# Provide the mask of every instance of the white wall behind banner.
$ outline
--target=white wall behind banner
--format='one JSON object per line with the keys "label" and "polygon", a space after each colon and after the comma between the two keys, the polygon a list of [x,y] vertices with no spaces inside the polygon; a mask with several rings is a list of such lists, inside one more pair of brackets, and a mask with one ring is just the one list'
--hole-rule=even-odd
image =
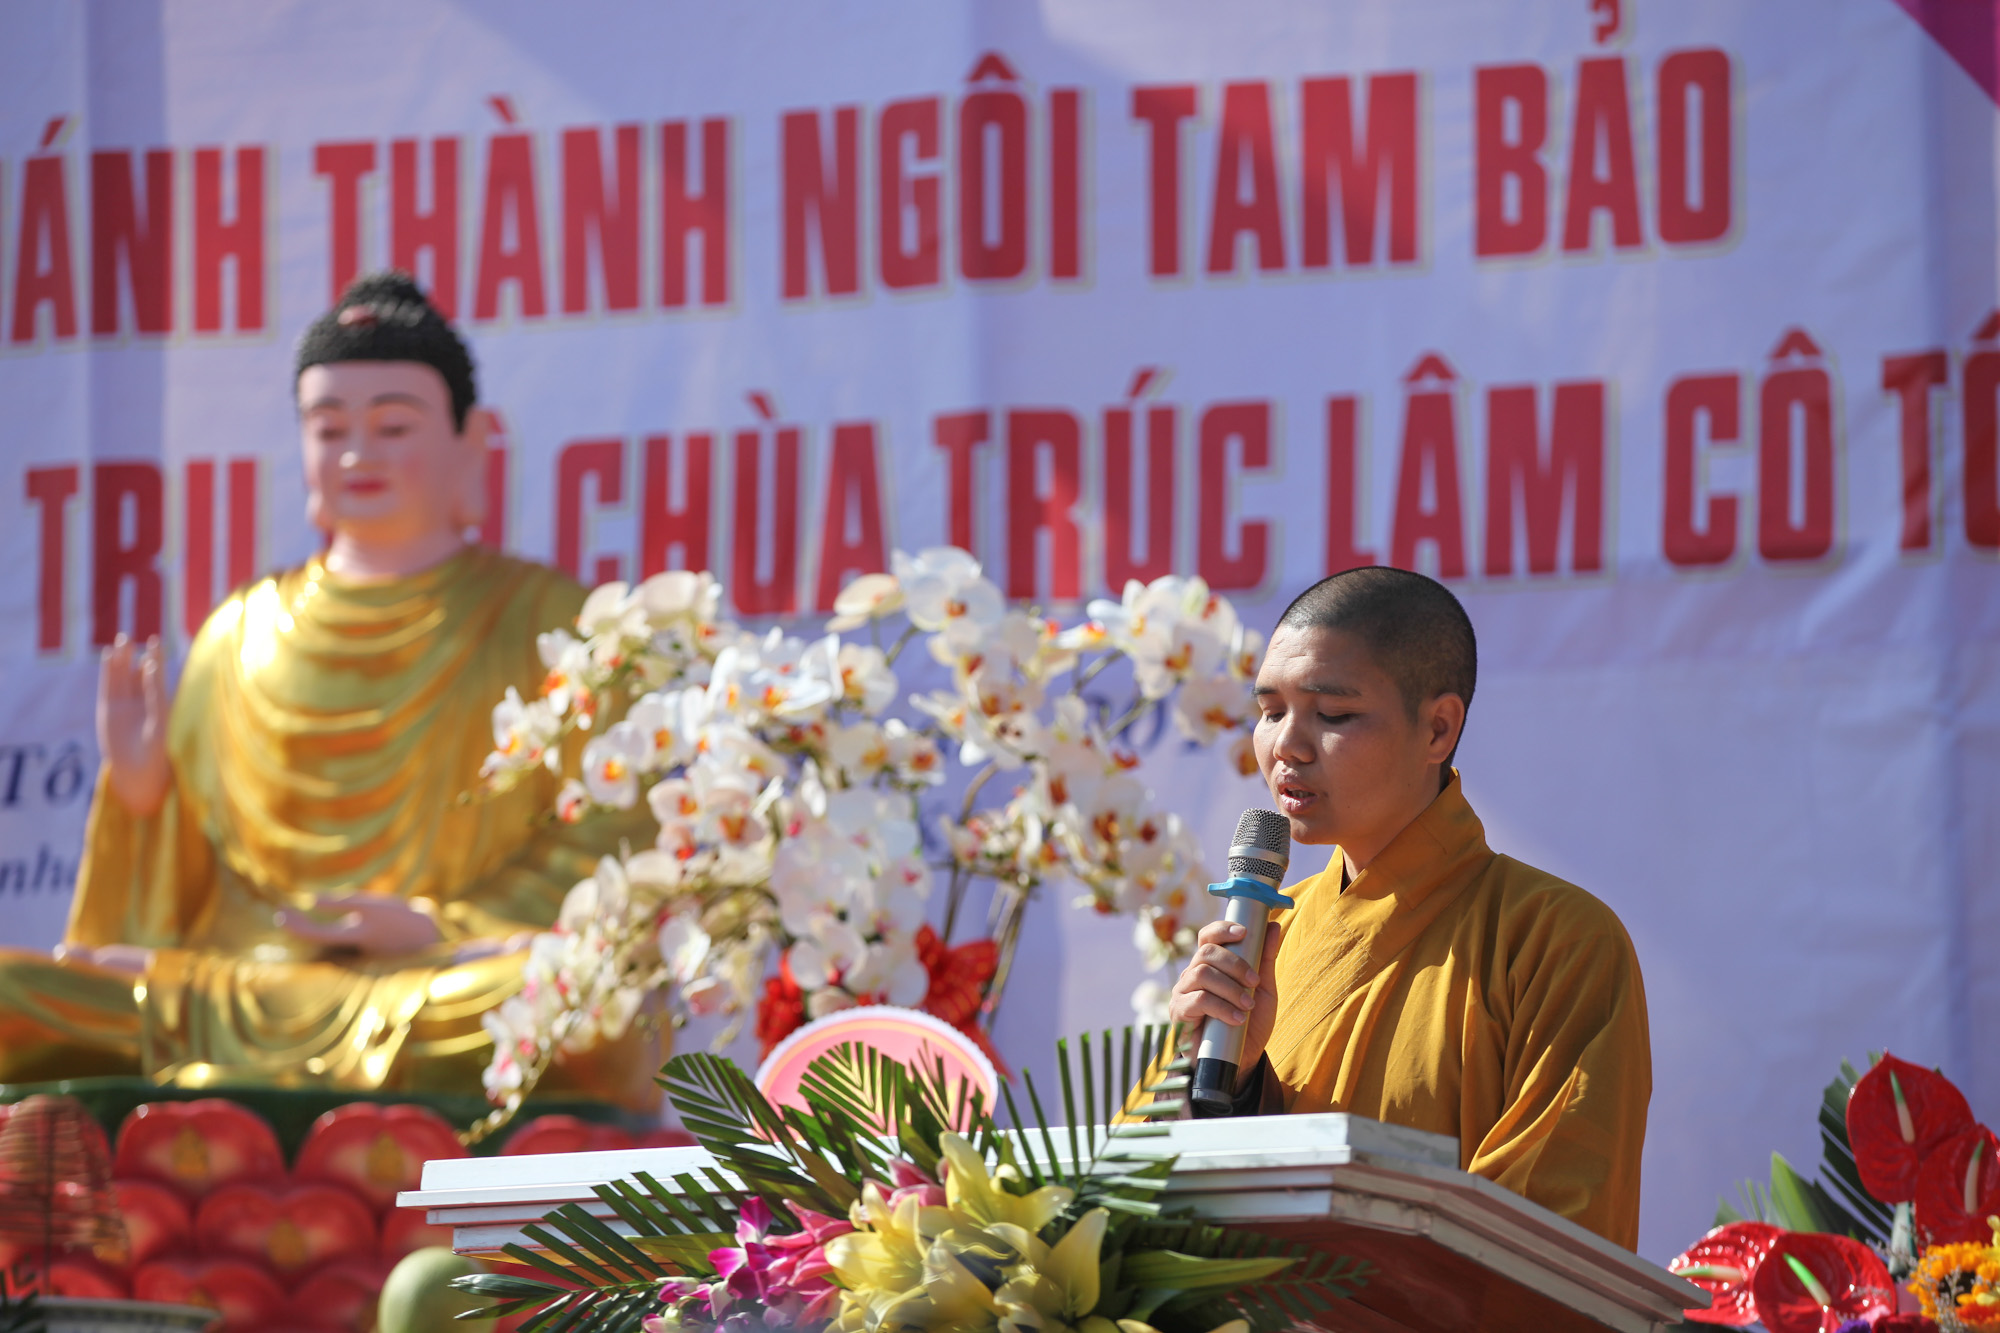
{"label": "white wall behind banner", "polygon": [[[60,935],[96,757],[90,719],[95,647],[119,629],[158,629],[176,649],[232,583],[308,553],[289,389],[292,341],[356,269],[411,263],[466,328],[506,434],[497,540],[595,579],[710,564],[752,615],[816,622],[831,588],[892,550],[966,539],[1014,594],[1069,607],[1138,573],[1202,572],[1267,629],[1291,593],[1333,568],[1380,559],[1444,576],[1469,605],[1484,651],[1461,767],[1494,846],[1570,878],[1613,904],[1636,938],[1651,998],[1656,1086],[1647,1152],[1642,1249],[1662,1259],[1705,1227],[1717,1194],[1779,1150],[1815,1162],[1815,1095],[1840,1060],[1885,1047],[1953,1074],[1984,1118],[2000,1117],[2000,1053],[1976,1017],[2000,1011],[2000,853],[2000,486],[1996,480],[1995,100],[1894,0],[1159,3],[901,4],[752,11],[671,5],[148,3],[13,6],[0,21],[0,604],[0,941],[45,947]],[[1139,969],[1124,927],[1068,910],[1059,886],[1036,913],[999,1031],[1011,1058],[1035,1060],[1057,1033],[1123,1022]],[[1175,760],[1164,797],[1220,844],[1254,791],[1206,759]]]}

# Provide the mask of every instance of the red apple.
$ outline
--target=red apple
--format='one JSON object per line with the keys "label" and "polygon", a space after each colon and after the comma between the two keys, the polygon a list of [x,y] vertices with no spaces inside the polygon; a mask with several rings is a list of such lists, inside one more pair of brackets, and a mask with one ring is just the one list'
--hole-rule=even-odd
{"label": "red apple", "polygon": [[146,1180],[115,1180],[112,1185],[117,1209],[125,1224],[129,1242],[128,1255],[121,1267],[128,1272],[156,1257],[188,1247],[194,1233],[191,1211],[179,1195],[165,1186]]}
{"label": "red apple", "polygon": [[617,1126],[588,1122],[570,1115],[543,1115],[525,1124],[510,1137],[502,1149],[502,1155],[535,1155],[628,1149],[634,1146],[633,1136]]}
{"label": "red apple", "polygon": [[315,1122],[302,1145],[295,1169],[296,1179],[334,1183],[349,1187],[379,1210],[393,1206],[397,1192],[418,1187],[424,1161],[445,1158],[461,1158],[469,1155],[450,1124],[435,1112],[421,1106],[354,1103],[328,1112]]}
{"label": "red apple", "polygon": [[307,1278],[297,1286],[290,1303],[293,1319],[286,1328],[327,1330],[332,1333],[369,1333],[375,1326],[377,1306],[388,1268],[373,1261],[344,1260],[330,1265]]}
{"label": "red apple", "polygon": [[118,1177],[151,1179],[168,1185],[194,1201],[218,1186],[243,1181],[280,1182],[284,1177],[284,1163],[277,1139],[269,1124],[249,1109],[217,1097],[186,1102],[150,1102],[135,1109],[120,1128],[113,1173]]}
{"label": "red apple", "polygon": [[210,1259],[158,1259],[140,1267],[133,1275],[132,1288],[134,1299],[205,1307],[218,1311],[224,1319],[220,1333],[270,1333],[281,1325],[287,1295],[276,1279],[262,1268],[240,1259],[218,1258]]}
{"label": "red apple", "polygon": [[122,1300],[130,1298],[130,1289],[123,1275],[86,1253],[69,1253],[55,1256],[49,1266],[46,1292],[51,1295],[94,1300]]}
{"label": "red apple", "polygon": [[377,1242],[374,1214],[366,1203],[341,1186],[307,1183],[283,1187],[243,1184],[223,1186],[203,1200],[195,1215],[194,1232],[201,1253],[236,1257],[263,1264],[282,1277],[291,1278],[336,1259],[373,1259]]}
{"label": "red apple", "polygon": [[454,1235],[452,1227],[429,1224],[426,1209],[392,1208],[384,1215],[379,1252],[381,1259],[391,1266],[406,1255],[418,1249],[429,1247],[451,1248]]}

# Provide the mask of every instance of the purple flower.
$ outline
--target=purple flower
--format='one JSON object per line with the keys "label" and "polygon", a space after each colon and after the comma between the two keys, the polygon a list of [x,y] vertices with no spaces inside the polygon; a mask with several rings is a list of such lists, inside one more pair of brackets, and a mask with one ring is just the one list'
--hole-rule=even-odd
{"label": "purple flower", "polygon": [[826,1241],[854,1230],[847,1221],[795,1207],[801,1231],[772,1234],[773,1214],[763,1199],[752,1197],[742,1205],[736,1230],[737,1246],[717,1248],[709,1253],[719,1280],[708,1287],[711,1315],[720,1320],[739,1300],[764,1307],[763,1323],[777,1325],[822,1319],[838,1299],[839,1290],[830,1279],[832,1271],[824,1252]]}

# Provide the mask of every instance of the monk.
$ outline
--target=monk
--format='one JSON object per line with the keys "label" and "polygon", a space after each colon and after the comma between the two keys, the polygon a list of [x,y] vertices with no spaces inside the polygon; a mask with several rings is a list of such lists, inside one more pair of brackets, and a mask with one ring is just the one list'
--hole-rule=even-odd
{"label": "monk", "polygon": [[1335,846],[1327,870],[1287,890],[1297,906],[1277,916],[1255,967],[1228,951],[1244,932],[1226,921],[1208,924],[1169,1001],[1171,1017],[1190,1026],[1211,1018],[1245,1029],[1237,1095],[1238,1114],[1342,1111],[1451,1136],[1459,1142],[1461,1165],[1629,1249],[1637,1243],[1641,1151],[1651,1082],[1648,1022],[1640,972],[1631,942],[1613,911],[1581,889],[1491,850],[1452,765],[1476,681],[1473,625],[1452,593],[1419,573],[1367,567],[1331,577],[1302,593],[1282,615],[1255,683],[1261,710],[1253,740],[1260,771],[1296,843]]}
{"label": "monk", "polygon": [[[0,1083],[123,1072],[182,1086],[254,1085],[477,1093],[491,1046],[479,1018],[519,987],[522,949],[622,830],[550,822],[554,778],[546,773],[500,797],[464,802],[491,744],[490,711],[511,685],[530,697],[540,690],[536,634],[574,621],[584,591],[562,574],[467,542],[483,501],[489,414],[477,409],[473,363],[462,340],[405,274],[363,277],[301,339],[295,373],[310,521],[326,535],[322,554],[236,591],[211,614],[191,646],[178,691],[169,703],[160,644],[115,643],[102,663],[97,724],[104,759],[65,940],[54,957],[0,952]],[[637,1035],[547,1082],[646,1107],[654,1068]]]}

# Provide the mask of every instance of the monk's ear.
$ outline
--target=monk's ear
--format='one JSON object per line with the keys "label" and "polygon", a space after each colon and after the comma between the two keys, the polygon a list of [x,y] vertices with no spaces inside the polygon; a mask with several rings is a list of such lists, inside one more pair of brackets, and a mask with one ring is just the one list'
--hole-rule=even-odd
{"label": "monk's ear", "polygon": [[1426,757],[1430,762],[1445,763],[1458,745],[1466,716],[1466,706],[1461,697],[1454,693],[1445,693],[1428,700],[1421,711],[1419,720],[1426,734]]}
{"label": "monk's ear", "polygon": [[497,431],[497,421],[491,410],[475,407],[468,411],[458,442],[462,452],[455,520],[460,531],[482,526],[486,518],[488,495],[486,478],[488,448]]}

